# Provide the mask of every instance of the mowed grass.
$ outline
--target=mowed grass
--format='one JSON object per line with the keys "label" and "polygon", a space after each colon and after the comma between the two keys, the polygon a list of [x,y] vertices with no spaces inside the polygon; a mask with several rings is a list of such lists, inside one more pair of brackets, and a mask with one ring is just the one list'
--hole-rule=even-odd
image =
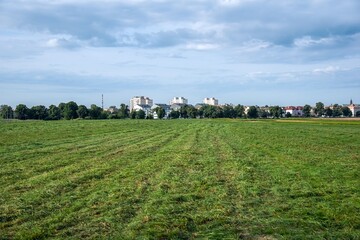
{"label": "mowed grass", "polygon": [[0,239],[62,239],[66,238],[83,239],[105,238],[116,239],[360,239],[360,121],[288,121],[202,120],[136,121],[107,120],[103,121],[57,121],[53,122],[31,121],[0,122]]}

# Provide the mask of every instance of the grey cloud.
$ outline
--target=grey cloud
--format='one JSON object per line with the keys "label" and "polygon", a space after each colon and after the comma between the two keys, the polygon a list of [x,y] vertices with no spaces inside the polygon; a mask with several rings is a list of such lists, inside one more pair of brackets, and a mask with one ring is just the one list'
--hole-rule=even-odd
{"label": "grey cloud", "polygon": [[230,26],[227,34],[235,41],[251,38],[256,38],[272,42],[279,45],[290,45],[294,39],[304,36],[311,36],[319,38],[334,35],[351,35],[360,32],[360,20],[359,15],[360,3],[357,1],[295,1],[262,1],[248,1],[247,3],[236,6],[220,8],[219,11],[214,12],[213,21],[218,23],[219,21]]}
{"label": "grey cloud", "polygon": [[[36,1],[32,3],[13,1],[2,4],[1,12],[2,25],[34,31],[43,31],[53,34],[67,34],[87,43],[93,46],[126,46],[154,48],[175,46],[195,42],[202,42],[219,45],[237,46],[255,39],[275,45],[291,48],[306,44],[326,48],[335,47],[346,47],[353,44],[350,37],[360,33],[360,18],[358,13],[360,8],[360,2],[355,0],[341,1],[330,0],[326,1],[267,1],[263,0],[247,1],[209,1],[195,0],[193,1],[109,1],[105,2],[97,1],[84,2],[58,1],[54,4],[47,1]],[[330,44],[317,44],[317,41],[333,38],[336,40]],[[213,30],[205,31],[207,26],[209,30],[215,26],[221,26],[217,31]],[[201,23],[197,28],[196,23]]]}

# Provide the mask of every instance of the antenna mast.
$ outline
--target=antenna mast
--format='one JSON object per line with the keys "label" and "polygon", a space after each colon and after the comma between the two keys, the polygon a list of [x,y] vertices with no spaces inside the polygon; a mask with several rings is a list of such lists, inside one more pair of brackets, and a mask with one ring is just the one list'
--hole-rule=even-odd
{"label": "antenna mast", "polygon": [[104,111],[104,102],[103,93],[102,96],[102,108]]}

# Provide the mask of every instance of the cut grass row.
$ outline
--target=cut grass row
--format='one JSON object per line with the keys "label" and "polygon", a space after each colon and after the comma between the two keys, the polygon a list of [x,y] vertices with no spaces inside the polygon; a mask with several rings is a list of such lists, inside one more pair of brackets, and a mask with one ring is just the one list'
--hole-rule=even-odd
{"label": "cut grass row", "polygon": [[176,121],[69,121],[47,122],[0,122],[1,135],[0,140],[0,238],[23,238],[27,239],[52,238],[59,239],[70,238],[175,239],[211,238],[216,239],[233,238],[325,239],[335,238],[356,239],[360,237],[360,180],[360,125],[356,123],[318,121],[303,122],[218,120],[182,120]]}

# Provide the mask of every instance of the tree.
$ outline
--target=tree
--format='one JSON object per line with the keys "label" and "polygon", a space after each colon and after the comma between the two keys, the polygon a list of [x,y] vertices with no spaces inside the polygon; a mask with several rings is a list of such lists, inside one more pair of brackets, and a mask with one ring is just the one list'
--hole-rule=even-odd
{"label": "tree", "polygon": [[355,113],[355,117],[360,117],[360,111],[358,111]]}
{"label": "tree", "polygon": [[54,105],[50,105],[48,111],[48,119],[51,120],[57,120],[61,119],[61,111],[59,107],[58,109],[58,107]]}
{"label": "tree", "polygon": [[193,106],[189,105],[187,105],[187,112],[189,117],[192,118],[196,118],[198,113],[197,109]]}
{"label": "tree", "polygon": [[65,108],[66,104],[67,103],[63,103],[63,102],[59,104],[58,107],[60,111],[61,118],[65,118],[64,113]]}
{"label": "tree", "polygon": [[202,107],[198,109],[197,110],[197,115],[199,118],[203,118],[204,114],[203,108]]}
{"label": "tree", "polygon": [[203,116],[206,118],[219,118],[223,117],[223,112],[221,108],[216,106],[210,105],[204,105],[206,106],[202,106]]}
{"label": "tree", "polygon": [[285,115],[286,118],[288,118],[292,117],[292,114],[289,112],[288,111]]}
{"label": "tree", "polygon": [[271,114],[267,111],[263,109],[259,109],[258,112],[259,117],[262,118],[268,118]]}
{"label": "tree", "polygon": [[100,119],[101,117],[102,112],[102,108],[96,105],[97,104],[92,104],[90,107],[89,111],[89,115],[91,119]]}
{"label": "tree", "polygon": [[180,117],[183,118],[188,118],[188,109],[186,104],[185,106],[181,106],[179,111],[180,113]]}
{"label": "tree", "polygon": [[100,117],[99,115],[98,119],[108,119],[110,115],[110,113],[106,111],[104,111],[101,107],[100,110],[101,108]]}
{"label": "tree", "polygon": [[340,117],[342,114],[342,107],[338,104],[334,104],[333,107],[333,117]]}
{"label": "tree", "polygon": [[28,116],[29,110],[25,104],[20,104],[16,106],[15,110],[15,114],[17,119],[24,120],[28,119]]}
{"label": "tree", "polygon": [[180,115],[179,111],[172,110],[169,115],[170,118],[173,119],[177,119],[181,116]]}
{"label": "tree", "polygon": [[77,113],[80,119],[81,118],[87,118],[85,117],[89,116],[89,112],[88,108],[84,105],[79,105],[78,110],[77,108]]}
{"label": "tree", "polygon": [[314,111],[317,116],[318,117],[322,117],[320,116],[324,115],[325,110],[324,108],[324,104],[321,102],[317,102],[315,107],[314,110]]}
{"label": "tree", "polygon": [[11,106],[5,105],[1,105],[0,108],[0,117],[4,119],[12,119],[14,116],[14,112]]}
{"label": "tree", "polygon": [[258,108],[254,106],[250,106],[249,110],[248,108],[247,117],[250,118],[258,118],[259,114],[258,116]]}
{"label": "tree", "polygon": [[283,112],[282,108],[279,106],[273,106],[271,107],[270,108],[270,115],[275,118],[280,118],[282,116]]}
{"label": "tree", "polygon": [[144,111],[140,109],[141,110],[136,111],[136,119],[145,119],[146,115],[145,111]]}
{"label": "tree", "polygon": [[222,109],[224,119],[225,118],[234,118],[236,117],[236,113],[233,107],[234,106],[228,105],[224,105]]}
{"label": "tree", "polygon": [[333,115],[333,110],[329,107],[325,108],[325,111],[324,112],[327,117],[332,117]]}
{"label": "tree", "polygon": [[130,112],[127,105],[123,104],[122,105],[121,103],[120,108],[118,112],[118,117],[121,119],[125,119],[130,117],[129,112],[130,114]]}
{"label": "tree", "polygon": [[237,118],[241,118],[245,116],[245,109],[243,105],[238,104],[234,109],[236,119]]}
{"label": "tree", "polygon": [[342,110],[342,115],[345,117],[351,117],[352,115],[352,113],[349,107],[343,107]]}
{"label": "tree", "polygon": [[33,106],[31,109],[31,114],[30,114],[32,119],[43,120],[47,119],[48,117],[48,111],[46,107],[42,105],[37,105],[39,106]]}
{"label": "tree", "polygon": [[161,107],[158,107],[154,109],[154,110],[158,117],[158,119],[162,119],[164,118],[166,113],[165,114],[165,110]]}
{"label": "tree", "polygon": [[78,110],[78,105],[73,101],[69,101],[71,102],[66,103],[63,110],[63,114],[64,118],[68,120],[71,119],[76,119],[78,116],[76,111]]}
{"label": "tree", "polygon": [[311,115],[311,106],[307,104],[303,107],[303,111],[304,117],[310,117]]}
{"label": "tree", "polygon": [[134,109],[132,112],[131,110],[130,117],[131,119],[135,119],[136,117],[136,112]]}

